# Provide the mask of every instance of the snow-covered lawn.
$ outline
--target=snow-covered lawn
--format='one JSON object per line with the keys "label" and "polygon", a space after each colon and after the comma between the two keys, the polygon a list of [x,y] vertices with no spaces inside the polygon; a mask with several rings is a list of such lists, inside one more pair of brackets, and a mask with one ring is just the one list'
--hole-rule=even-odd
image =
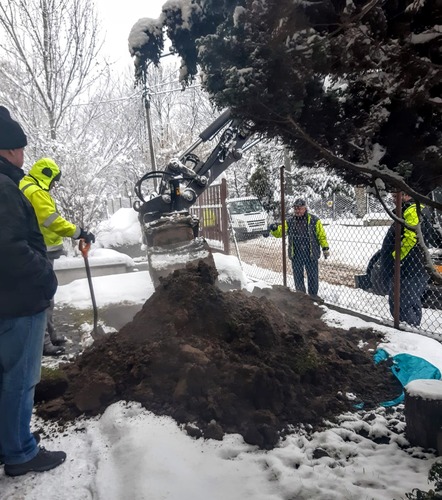
{"label": "snow-covered lawn", "polygon": [[[355,274],[364,274],[370,259],[376,251],[380,248],[388,226],[367,226],[357,225],[351,226],[338,223],[333,223],[325,227],[330,248],[330,257],[325,263],[321,256],[320,265],[325,269],[320,274],[324,279],[320,280],[319,294],[327,303],[381,320],[385,324],[393,325],[393,321],[390,313],[387,296],[379,296],[361,289],[353,287]],[[283,283],[282,272],[271,271],[269,262],[281,262],[281,239],[259,237],[240,244],[239,252],[242,259],[245,273],[252,278],[265,281],[273,285]],[[424,308],[422,322],[418,331],[442,340],[442,311],[437,309]],[[294,288],[291,266],[288,259],[287,266],[287,285]],[[410,329],[405,323],[401,328]],[[347,281],[347,285],[341,284]]]}
{"label": "snow-covered lawn", "polygon": [[[34,417],[33,427],[44,429],[42,444],[49,449],[64,449],[68,456],[66,463],[52,471],[41,474],[32,474],[19,478],[8,478],[0,471],[0,500],[51,500],[123,500],[127,499],[142,500],[289,500],[400,500],[414,488],[428,490],[427,474],[436,457],[430,452],[408,447],[404,432],[403,407],[345,414],[337,425],[329,425],[325,431],[311,433],[307,428],[295,429],[272,451],[262,451],[244,443],[240,435],[226,435],[223,441],[191,439],[171,418],[154,416],[133,402],[120,402],[109,407],[101,417],[78,420],[63,429]],[[399,332],[387,327],[382,327],[323,307],[325,323],[343,328],[372,328],[385,334],[385,343],[381,346],[392,354],[407,352],[425,358],[442,370],[442,345],[434,339],[408,332]],[[98,306],[120,303],[122,299],[142,304],[153,291],[147,272],[134,273],[94,278]],[[90,307],[88,283],[83,279],[59,288],[55,301],[60,305],[65,302],[75,307]],[[241,282],[246,280],[234,258],[217,256],[216,264],[224,279],[237,275]],[[247,288],[266,285],[247,282]]]}
{"label": "snow-covered lawn", "polygon": [[[168,417],[158,417],[142,409],[138,404],[121,402],[113,405],[99,418],[80,420],[58,432],[56,427],[36,420],[34,425],[43,427],[48,436],[42,439],[47,449],[64,449],[68,455],[66,463],[53,471],[12,479],[0,474],[0,499],[5,500],[90,500],[288,500],[401,500],[412,488],[428,489],[427,474],[435,459],[434,455],[416,448],[404,450],[400,447],[406,444],[401,419],[401,408],[389,415],[384,408],[374,412],[342,415],[340,423],[322,432],[310,433],[305,429],[295,430],[284,439],[278,447],[270,451],[261,451],[244,443],[240,435],[226,435],[222,441],[192,439]],[[383,439],[390,440],[389,444],[382,444]]]}
{"label": "snow-covered lawn", "polygon": [[351,226],[336,223],[325,227],[326,232],[331,251],[331,261],[349,265],[357,267],[361,266],[365,269],[366,265],[373,254],[380,249],[385,235],[389,226]]}

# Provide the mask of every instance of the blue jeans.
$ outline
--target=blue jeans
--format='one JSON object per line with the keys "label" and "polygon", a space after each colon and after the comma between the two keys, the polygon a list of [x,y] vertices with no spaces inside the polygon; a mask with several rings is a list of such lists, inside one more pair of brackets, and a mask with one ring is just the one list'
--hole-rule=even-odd
{"label": "blue jeans", "polygon": [[315,296],[318,294],[319,284],[319,277],[318,260],[308,256],[296,255],[291,259],[295,288],[297,291],[306,292],[304,277],[304,270],[306,271],[307,277],[308,291],[309,295]]}
{"label": "blue jeans", "polygon": [[0,460],[6,464],[11,465],[24,463],[35,457],[40,451],[30,430],[30,424],[34,402],[35,385],[40,381],[44,334],[46,326],[46,310],[35,315],[10,319],[0,319]]}

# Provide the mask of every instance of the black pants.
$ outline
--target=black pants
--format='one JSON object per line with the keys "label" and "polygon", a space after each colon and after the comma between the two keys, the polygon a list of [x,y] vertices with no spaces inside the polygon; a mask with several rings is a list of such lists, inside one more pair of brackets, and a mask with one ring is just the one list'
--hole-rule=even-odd
{"label": "black pants", "polygon": [[[45,334],[44,343],[45,347],[51,346],[53,342],[57,340],[58,337],[55,331],[53,318],[55,303],[53,297],[50,302],[50,306],[47,310],[47,324]],[[67,253],[63,250],[58,250],[53,252],[48,252],[47,255],[52,267],[54,267],[54,261],[60,257],[61,255],[65,255]]]}
{"label": "black pants", "polygon": [[304,277],[304,271],[307,275],[308,295],[318,296],[319,282],[318,259],[314,259],[309,256],[298,255],[291,259],[295,288],[297,291],[306,292]]}
{"label": "black pants", "polygon": [[[399,321],[407,323],[412,326],[419,326],[422,318],[422,297],[428,285],[429,276],[424,272],[416,272],[416,274],[406,273],[401,273],[401,282],[399,298],[400,299],[399,316]],[[392,281],[389,292],[389,305],[392,316],[394,315],[394,292],[393,283]]]}

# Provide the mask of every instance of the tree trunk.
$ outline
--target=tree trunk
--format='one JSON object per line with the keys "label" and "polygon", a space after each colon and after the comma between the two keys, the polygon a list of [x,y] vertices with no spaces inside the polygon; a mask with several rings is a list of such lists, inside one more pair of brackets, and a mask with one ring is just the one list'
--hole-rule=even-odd
{"label": "tree trunk", "polygon": [[366,191],[365,187],[355,187],[355,191],[356,213],[356,217],[358,218],[362,218],[366,215],[367,211],[366,200]]}
{"label": "tree trunk", "polygon": [[415,380],[407,385],[405,391],[405,407],[406,435],[411,445],[426,448],[432,448],[437,450],[439,455],[442,455],[442,380]]}
{"label": "tree trunk", "polygon": [[289,152],[287,148],[288,147],[284,147],[284,163],[285,169],[287,173],[285,180],[286,185],[285,187],[285,191],[287,195],[292,195],[293,193],[293,182],[292,178],[293,172],[292,167],[292,163]]}

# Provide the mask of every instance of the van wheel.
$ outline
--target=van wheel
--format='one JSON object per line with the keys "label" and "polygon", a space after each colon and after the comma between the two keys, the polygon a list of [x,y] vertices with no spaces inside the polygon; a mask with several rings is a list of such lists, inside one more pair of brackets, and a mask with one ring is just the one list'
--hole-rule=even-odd
{"label": "van wheel", "polygon": [[246,240],[246,235],[245,233],[234,230],[235,234],[235,237],[238,242]]}

